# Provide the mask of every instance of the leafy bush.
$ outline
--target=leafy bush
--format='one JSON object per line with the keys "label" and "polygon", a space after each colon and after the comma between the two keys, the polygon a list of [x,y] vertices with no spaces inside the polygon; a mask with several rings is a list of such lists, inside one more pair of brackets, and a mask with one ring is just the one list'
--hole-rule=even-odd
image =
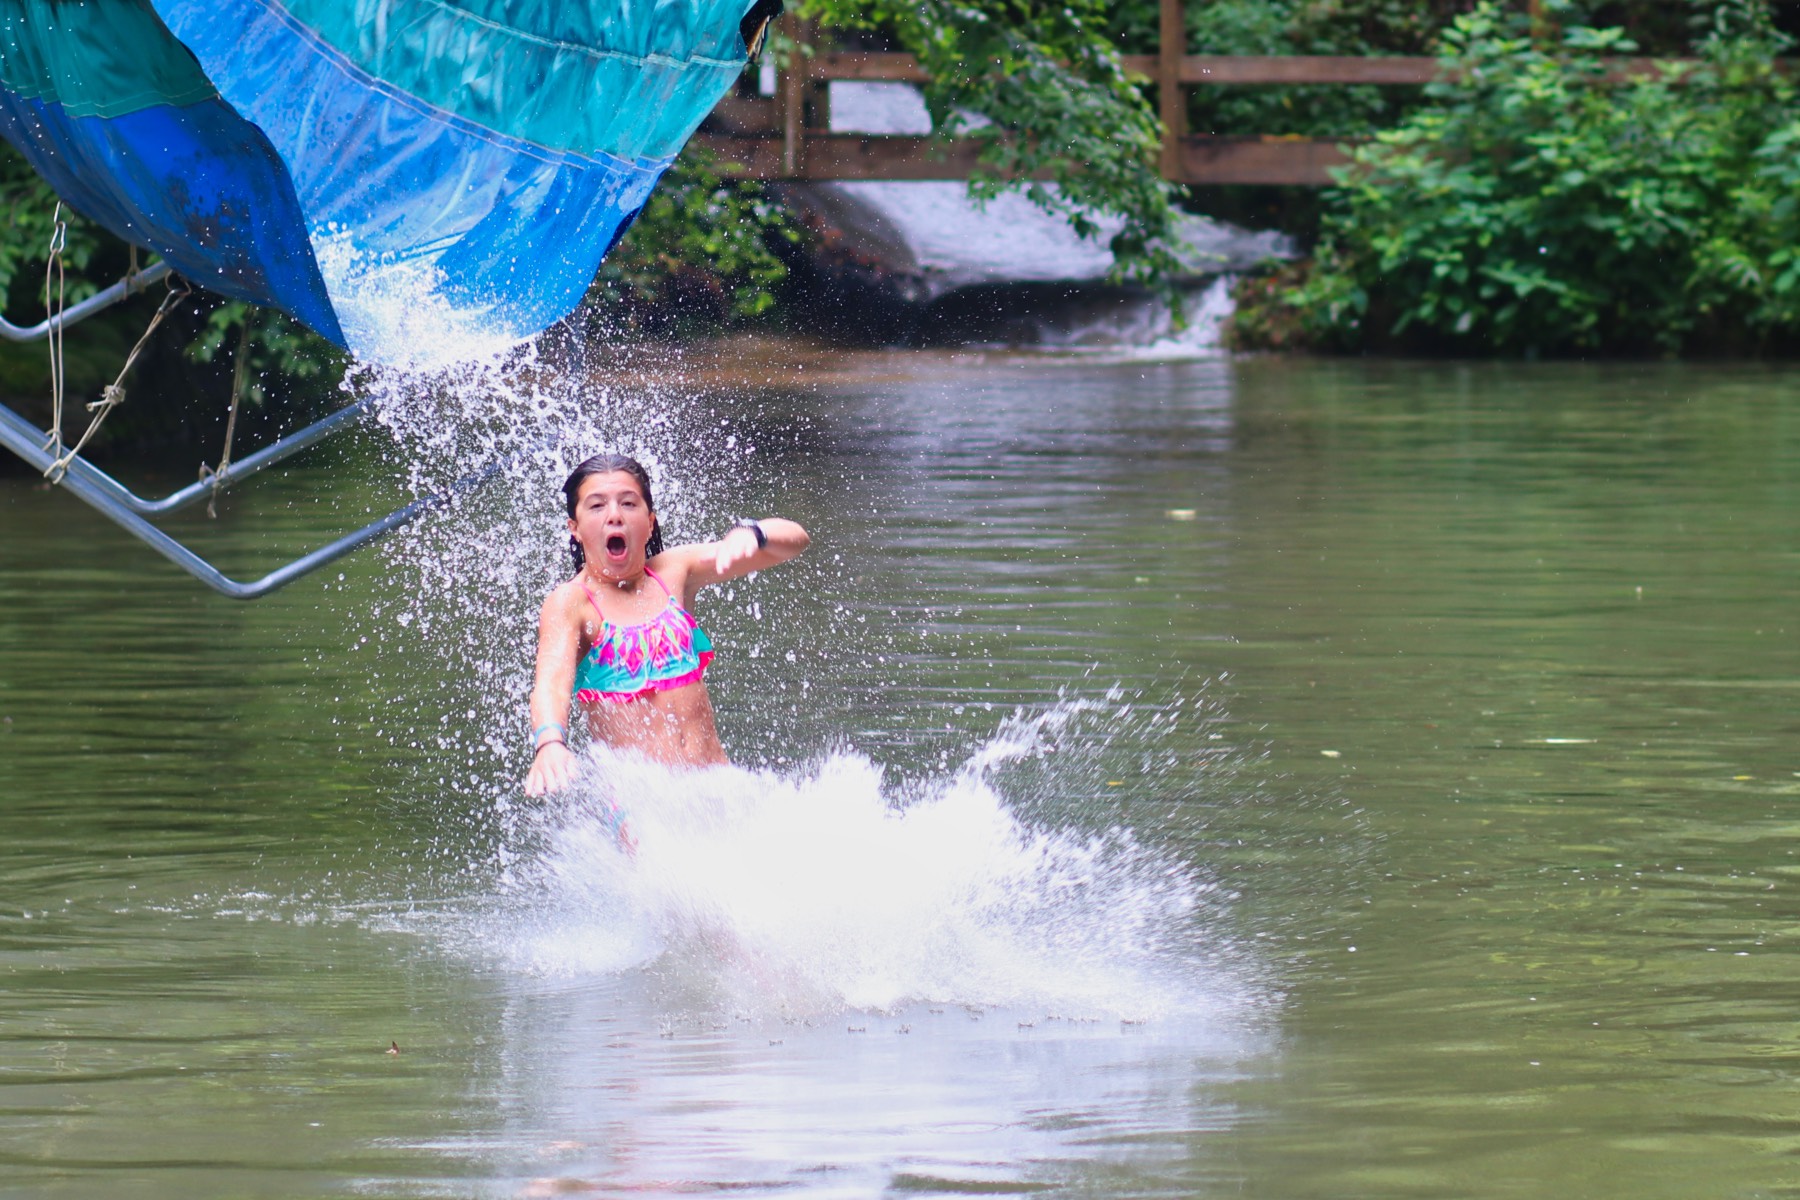
{"label": "leafy bush", "polygon": [[1637,49],[1621,29],[1568,24],[1548,47],[1535,44],[1523,17],[1485,2],[1444,33],[1443,80],[1428,89],[1429,103],[1358,151],[1340,177],[1311,274],[1301,286],[1263,302],[1291,309],[1292,315],[1246,314],[1239,336],[1253,343],[1256,327],[1300,327],[1321,344],[1344,349],[1393,347],[1532,354],[1750,349],[1793,334],[1800,317],[1799,171],[1792,151],[1800,142],[1793,87],[1774,65],[1784,43],[1760,2],[1737,0],[1717,8],[1694,67],[1673,66],[1625,82],[1608,78],[1603,58]]}
{"label": "leafy bush", "polygon": [[[0,301],[8,314],[29,313],[27,317],[15,318],[15,323],[33,324],[44,318],[44,269],[59,197],[12,146],[0,140]],[[90,296],[98,287],[86,274],[97,266],[96,257],[106,258],[104,251],[111,238],[65,204],[60,211],[67,228],[63,256],[66,284],[64,299],[70,304]]]}
{"label": "leafy bush", "polygon": [[711,320],[752,317],[764,312],[775,303],[772,288],[787,276],[787,267],[777,252],[780,245],[796,243],[801,235],[784,210],[771,199],[760,182],[725,179],[710,153],[690,145],[661,181],[630,230],[601,264],[593,299],[621,303],[629,315],[673,304]]}
{"label": "leafy bush", "polygon": [[[1432,53],[1437,36],[1451,18],[1452,0],[1227,0],[1188,7],[1188,44],[1190,53],[1245,55],[1420,55]],[[1194,132],[1225,135],[1291,134],[1314,136],[1357,136],[1394,123],[1420,102],[1418,87],[1336,86],[1195,87],[1189,94],[1188,123]]]}

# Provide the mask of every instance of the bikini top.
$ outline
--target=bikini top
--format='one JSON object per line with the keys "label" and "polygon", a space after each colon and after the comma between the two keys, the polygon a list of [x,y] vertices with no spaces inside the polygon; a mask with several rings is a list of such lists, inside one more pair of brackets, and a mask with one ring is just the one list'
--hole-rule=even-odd
{"label": "bikini top", "polygon": [[644,572],[668,594],[668,602],[652,619],[638,624],[622,626],[607,621],[584,578],[581,585],[601,620],[601,630],[592,647],[578,661],[574,684],[574,700],[583,703],[627,703],[656,691],[676,688],[700,681],[714,655],[711,640],[658,575],[646,568]]}

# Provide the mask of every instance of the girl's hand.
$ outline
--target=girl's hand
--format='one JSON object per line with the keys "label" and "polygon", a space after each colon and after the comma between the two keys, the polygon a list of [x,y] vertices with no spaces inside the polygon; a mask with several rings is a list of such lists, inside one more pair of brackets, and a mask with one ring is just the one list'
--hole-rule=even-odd
{"label": "girl's hand", "polygon": [[525,795],[532,797],[542,796],[565,788],[572,781],[575,765],[575,757],[561,741],[546,742],[536,753],[525,783]]}
{"label": "girl's hand", "polygon": [[754,531],[744,526],[738,526],[731,529],[716,544],[715,571],[721,577],[728,577],[733,567],[756,556],[762,547]]}
{"label": "girl's hand", "polygon": [[[691,607],[691,600],[699,588],[741,577],[792,560],[808,547],[810,539],[805,529],[793,521],[776,517],[770,517],[730,528],[715,541],[675,547],[665,551],[667,562],[660,559],[658,569],[670,571],[684,607]],[[569,679],[572,683],[574,666],[571,658]]]}

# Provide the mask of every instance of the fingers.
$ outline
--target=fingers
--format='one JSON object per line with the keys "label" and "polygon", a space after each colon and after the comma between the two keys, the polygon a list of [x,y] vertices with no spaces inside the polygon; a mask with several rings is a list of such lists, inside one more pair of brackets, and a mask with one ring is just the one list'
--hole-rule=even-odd
{"label": "fingers", "polygon": [[715,569],[720,574],[724,574],[739,562],[749,559],[757,552],[758,547],[754,534],[746,530],[733,528],[718,543],[718,550],[715,560]]}
{"label": "fingers", "polygon": [[546,749],[537,757],[529,771],[524,787],[525,794],[529,797],[540,797],[567,787],[573,778],[573,757],[567,750],[557,747]]}

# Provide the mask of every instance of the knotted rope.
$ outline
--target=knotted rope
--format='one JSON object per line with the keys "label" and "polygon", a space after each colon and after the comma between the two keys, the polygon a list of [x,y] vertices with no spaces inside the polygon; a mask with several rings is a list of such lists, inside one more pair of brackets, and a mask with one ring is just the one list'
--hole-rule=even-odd
{"label": "knotted rope", "polygon": [[250,315],[246,313],[235,357],[233,382],[224,448],[217,468],[208,468],[203,462],[199,473],[202,480],[211,479],[213,484],[207,507],[208,516],[216,519],[216,502],[225,485],[231,463],[235,426],[247,377],[251,332]]}
{"label": "knotted rope", "polygon": [[[101,398],[86,405],[87,412],[93,414],[81,437],[74,446],[59,456],[45,472],[45,478],[54,483],[60,482],[71,464],[113,409],[123,403],[126,397],[123,381],[161,322],[191,292],[185,281],[171,274],[168,278],[168,291],[140,338],[128,356],[113,383],[103,388]],[[52,322],[53,414],[52,444],[61,446],[62,370],[61,321]],[[60,251],[53,236],[53,251],[58,259],[58,271],[60,276]]]}
{"label": "knotted rope", "polygon": [[[62,449],[62,412],[64,393],[63,324],[61,318],[64,307],[65,282],[63,266],[63,252],[66,246],[67,225],[60,217],[62,205],[58,200],[53,216],[45,276],[45,301],[49,330],[47,338],[51,365],[52,423],[44,449]],[[53,276],[57,284],[53,301],[51,286]]]}

